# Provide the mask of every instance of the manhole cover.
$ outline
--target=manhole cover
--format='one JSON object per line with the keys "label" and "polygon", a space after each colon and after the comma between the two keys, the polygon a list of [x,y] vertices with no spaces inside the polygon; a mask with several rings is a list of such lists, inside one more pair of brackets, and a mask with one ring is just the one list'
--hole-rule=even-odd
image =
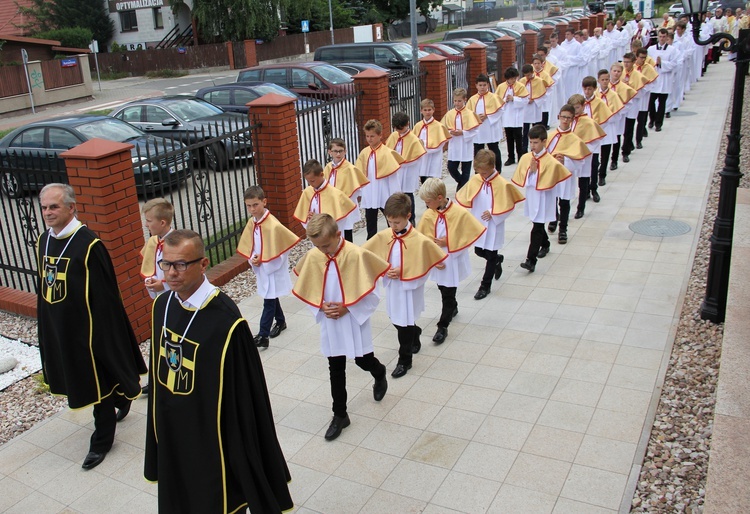
{"label": "manhole cover", "polygon": [[692,227],[683,222],[667,219],[653,218],[655,219],[646,219],[631,223],[629,227],[631,231],[642,235],[660,237],[667,237],[676,236],[688,233]]}
{"label": "manhole cover", "polygon": [[688,111],[682,111],[678,110],[676,111],[672,111],[671,116],[693,116],[697,114],[696,112]]}

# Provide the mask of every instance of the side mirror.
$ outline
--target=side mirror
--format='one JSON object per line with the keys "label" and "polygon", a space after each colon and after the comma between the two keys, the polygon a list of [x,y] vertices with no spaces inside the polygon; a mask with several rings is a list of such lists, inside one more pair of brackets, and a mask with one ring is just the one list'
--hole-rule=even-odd
{"label": "side mirror", "polygon": [[166,118],[168,119],[164,119],[161,124],[164,126],[175,126],[179,125],[179,123],[176,119],[172,118]]}
{"label": "side mirror", "polygon": [[309,83],[308,86],[308,88],[316,91],[320,90],[320,87],[314,83]]}

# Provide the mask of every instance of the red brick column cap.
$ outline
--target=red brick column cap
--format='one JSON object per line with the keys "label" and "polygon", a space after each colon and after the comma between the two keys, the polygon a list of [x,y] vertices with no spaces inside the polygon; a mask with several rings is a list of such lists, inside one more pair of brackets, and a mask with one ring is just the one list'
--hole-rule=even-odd
{"label": "red brick column cap", "polygon": [[277,107],[293,103],[297,100],[291,97],[274,93],[269,93],[258,98],[246,104],[251,107]]}
{"label": "red brick column cap", "polygon": [[371,78],[380,78],[389,76],[387,72],[379,71],[372,69],[368,69],[361,72],[355,75],[354,74],[354,79]]}
{"label": "red brick column cap", "polygon": [[537,34],[537,32],[529,29],[522,32],[522,36],[530,37],[538,35]]}
{"label": "red brick column cap", "polygon": [[129,151],[135,146],[129,143],[123,143],[97,138],[93,138],[75,147],[60,154],[60,156],[66,158],[90,160],[105,158],[125,151]]}
{"label": "red brick column cap", "polygon": [[428,55],[419,59],[419,62],[433,62],[446,61],[447,59],[446,57],[441,55],[435,54],[428,54]]}
{"label": "red brick column cap", "polygon": [[463,48],[465,49],[463,50],[479,50],[485,48],[487,48],[487,45],[483,43],[479,42],[473,42]]}
{"label": "red brick column cap", "polygon": [[[514,43],[515,45],[515,38],[505,35],[495,40],[496,45],[497,44],[499,44],[502,42],[506,42],[510,41]],[[468,47],[469,46],[465,47],[468,48]]]}

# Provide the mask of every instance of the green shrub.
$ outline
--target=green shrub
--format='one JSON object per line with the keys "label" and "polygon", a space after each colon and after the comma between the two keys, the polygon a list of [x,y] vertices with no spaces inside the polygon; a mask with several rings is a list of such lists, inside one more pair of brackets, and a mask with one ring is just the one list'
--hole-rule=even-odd
{"label": "green shrub", "polygon": [[87,28],[77,27],[73,27],[71,28],[63,28],[35,34],[36,38],[60,41],[62,47],[82,48],[87,49],[93,38],[93,35],[91,30]]}
{"label": "green shrub", "polygon": [[184,76],[188,75],[188,72],[182,70],[162,69],[164,70],[149,71],[144,75],[148,78],[175,78]]}

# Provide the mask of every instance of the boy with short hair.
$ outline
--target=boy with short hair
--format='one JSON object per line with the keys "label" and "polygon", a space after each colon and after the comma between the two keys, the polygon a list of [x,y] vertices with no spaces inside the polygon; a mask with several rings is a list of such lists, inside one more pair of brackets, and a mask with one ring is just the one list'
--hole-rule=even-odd
{"label": "boy with short hair", "polygon": [[442,301],[441,314],[433,340],[438,345],[444,342],[448,334],[447,329],[451,321],[458,313],[458,304],[456,298],[457,287],[471,272],[468,248],[479,239],[486,229],[470,212],[448,198],[445,185],[440,179],[430,178],[420,188],[419,194],[428,209],[423,215],[416,229],[430,238],[448,253],[448,258],[444,261],[445,267],[441,269],[433,268],[430,278],[436,282],[441,293]]}
{"label": "boy with short hair", "polygon": [[560,196],[561,184],[570,179],[571,173],[556,159],[546,151],[547,132],[540,124],[530,128],[529,137],[530,152],[524,155],[520,161],[512,178],[512,182],[526,191],[526,201],[524,207],[524,214],[529,217],[533,224],[526,261],[520,266],[530,272],[534,272],[538,258],[543,258],[549,253],[550,245],[549,238],[545,229],[545,223],[555,221],[556,217],[556,198]]}
{"label": "boy with short hair", "polygon": [[[599,151],[601,141],[606,135],[603,129],[590,117],[586,113],[584,109],[585,100],[583,95],[576,94],[571,96],[567,103],[574,108],[575,114],[572,127],[575,134],[582,139],[592,153],[591,161],[593,161],[593,154]],[[590,187],[592,162],[588,169],[583,172],[578,181],[579,191],[579,196],[577,210],[574,217],[578,219],[582,218],[584,214],[586,201],[591,193]]]}
{"label": "boy with short hair", "polygon": [[473,141],[475,155],[486,146],[494,153],[498,171],[500,173],[501,154],[499,148],[499,142],[502,137],[502,103],[498,97],[490,92],[490,84],[489,77],[485,74],[479,74],[476,80],[477,93],[469,99],[468,106],[476,115],[480,122],[476,135]]}
{"label": "boy with short hair", "polygon": [[293,217],[305,227],[308,221],[314,214],[321,213],[331,214],[344,230],[352,230],[354,224],[361,218],[357,206],[345,193],[329,184],[325,177],[322,164],[314,159],[310,159],[303,165],[303,175],[309,186],[304,189],[296,207]]}
{"label": "boy with short hair", "polygon": [[237,252],[248,260],[256,276],[256,287],[258,295],[264,300],[258,333],[253,340],[258,348],[269,348],[269,338],[276,338],[287,326],[279,298],[290,294],[292,286],[289,274],[288,257],[289,252],[301,239],[280,223],[276,217],[267,209],[267,200],[263,189],[258,186],[251,186],[244,192],[244,202],[250,217],[237,245]]}
{"label": "boy with short hair", "polygon": [[[623,162],[629,162],[629,155],[633,149],[633,138],[635,123],[638,112],[639,101],[637,97],[638,91],[622,80],[625,69],[624,65],[620,63],[613,63],[610,68],[610,88],[617,94],[624,106],[623,111],[623,118],[622,137],[618,136],[618,142],[613,149],[612,162],[617,167],[618,154],[622,149]],[[625,54],[622,61],[625,62],[631,54]]]}
{"label": "boy with short hair", "polygon": [[351,424],[347,412],[346,369],[346,358],[354,359],[357,366],[371,374],[374,378],[373,395],[375,401],[382,400],[387,390],[386,368],[374,355],[370,319],[378,306],[379,298],[375,290],[377,282],[390,268],[390,264],[372,253],[344,240],[334,219],[329,214],[315,214],[309,221],[306,234],[314,246],[299,262],[294,270],[298,277],[293,289],[293,294],[308,305],[321,329],[320,338],[321,352],[328,360],[332,402],[333,417],[325,435],[326,441],[336,439],[344,428]]}
{"label": "boy with short hair", "polygon": [[422,169],[426,162],[426,150],[418,137],[413,134],[409,126],[409,116],[403,112],[397,112],[392,117],[392,123],[394,130],[386,141],[386,146],[398,153],[404,160],[398,173],[401,181],[401,189],[411,200],[412,210],[410,219],[415,219],[414,198],[414,193],[420,185],[420,178],[423,174]]}
{"label": "boy with short hair", "polygon": [[382,210],[387,199],[394,193],[400,191],[401,187],[398,172],[403,160],[400,155],[382,143],[381,138],[383,127],[379,120],[371,119],[364,126],[365,136],[368,146],[361,151],[355,163],[355,167],[359,169],[367,176],[369,183],[362,188],[362,196],[360,206],[365,209],[367,239],[372,238],[377,232],[377,226],[378,210]]}
{"label": "boy with short hair", "polygon": [[447,150],[446,145],[451,137],[446,126],[434,119],[435,108],[433,100],[429,99],[423,99],[420,104],[422,120],[415,124],[412,132],[421,140],[427,153],[425,157],[425,163],[422,169],[423,174],[420,178],[422,183],[429,177],[441,178],[442,172],[443,153]]}
{"label": "boy with short hair", "polygon": [[586,76],[582,81],[582,88],[584,100],[584,112],[594,121],[600,126],[605,133],[604,137],[596,149],[590,148],[592,152],[592,164],[590,172],[590,179],[589,188],[591,197],[596,204],[600,201],[600,195],[598,194],[600,159],[600,154],[605,154],[609,155],[614,136],[614,132],[610,123],[612,116],[612,112],[606,104],[599,98],[595,95],[598,84],[596,79],[591,76]]}
{"label": "boy with short hair", "polygon": [[542,122],[542,104],[547,92],[547,86],[541,78],[536,76],[533,66],[529,64],[525,64],[522,68],[523,78],[519,80],[520,84],[528,91],[528,101],[524,106],[522,140],[522,149],[525,154],[528,150],[528,135],[530,127],[535,124]]}
{"label": "boy with short hair", "polygon": [[158,263],[162,255],[163,238],[173,230],[171,226],[174,214],[174,207],[169,201],[163,198],[155,198],[146,202],[142,208],[145,224],[151,236],[146,242],[140,253],[143,259],[140,272],[150,297],[154,298],[169,288],[164,279],[164,272],[159,268]]}
{"label": "boy with short hair", "polygon": [[505,130],[508,154],[508,158],[504,164],[506,167],[516,163],[516,153],[519,159],[523,154],[523,144],[522,131],[524,115],[524,106],[528,104],[529,91],[518,81],[519,74],[517,68],[510,67],[505,70],[504,74],[505,82],[501,83],[497,88],[496,94],[503,104],[503,118],[502,122]]}
{"label": "boy with short hair", "polygon": [[[465,88],[456,88],[453,93],[453,102],[454,108],[448,111],[441,121],[448,130],[452,138],[448,147],[447,164],[448,171],[457,184],[457,191],[470,179],[472,161],[474,153],[473,140],[477,134],[480,121],[471,109],[466,108],[468,94]],[[462,170],[459,172],[459,165]]]}
{"label": "boy with short hair", "polygon": [[503,255],[497,253],[504,246],[505,234],[505,221],[517,203],[524,200],[523,194],[507,180],[501,176],[495,167],[495,157],[492,152],[482,149],[476,155],[474,161],[475,174],[463,189],[456,194],[456,203],[467,209],[486,227],[486,231],[474,243],[475,254],[486,260],[485,270],[478,290],[474,297],[475,301],[483,299],[490,293],[493,277],[497,281],[502,274]]}
{"label": "boy with short hair", "polygon": [[541,100],[538,100],[541,106],[542,114],[542,125],[549,130],[549,118],[551,106],[553,102],[553,88],[555,81],[545,69],[545,65],[546,47],[540,47],[537,54],[533,54],[532,65],[536,77],[542,80],[546,89],[546,93]]}
{"label": "boy with short hair", "polygon": [[383,279],[387,297],[387,310],[389,318],[397,329],[399,344],[399,356],[397,365],[390,376],[397,378],[403,377],[412,366],[412,355],[420,351],[421,345],[419,338],[423,330],[415,324],[424,308],[424,286],[433,267],[441,267],[447,256],[431,239],[414,229],[409,220],[413,209],[410,198],[403,193],[396,193],[389,198],[385,205],[385,216],[390,226],[365,243],[363,248],[388,261],[391,266]]}
{"label": "boy with short hair", "polygon": [[600,187],[606,185],[607,168],[609,164],[610,157],[612,157],[611,170],[617,169],[617,156],[619,152],[620,144],[620,137],[624,133],[625,117],[624,104],[617,93],[610,86],[610,75],[609,70],[603,69],[598,71],[597,80],[599,86],[596,94],[609,109],[612,113],[612,116],[603,128],[607,133],[601,148],[601,155],[600,164],[598,172],[599,183]]}
{"label": "boy with short hair", "polygon": [[[369,181],[362,171],[356,168],[346,157],[346,145],[343,139],[339,138],[332,138],[328,145],[328,153],[331,158],[331,162],[327,163],[323,171],[326,179],[330,185],[340,190],[357,204],[358,204],[361,198],[361,188],[368,184]],[[345,240],[353,242],[353,229],[344,230]]]}

